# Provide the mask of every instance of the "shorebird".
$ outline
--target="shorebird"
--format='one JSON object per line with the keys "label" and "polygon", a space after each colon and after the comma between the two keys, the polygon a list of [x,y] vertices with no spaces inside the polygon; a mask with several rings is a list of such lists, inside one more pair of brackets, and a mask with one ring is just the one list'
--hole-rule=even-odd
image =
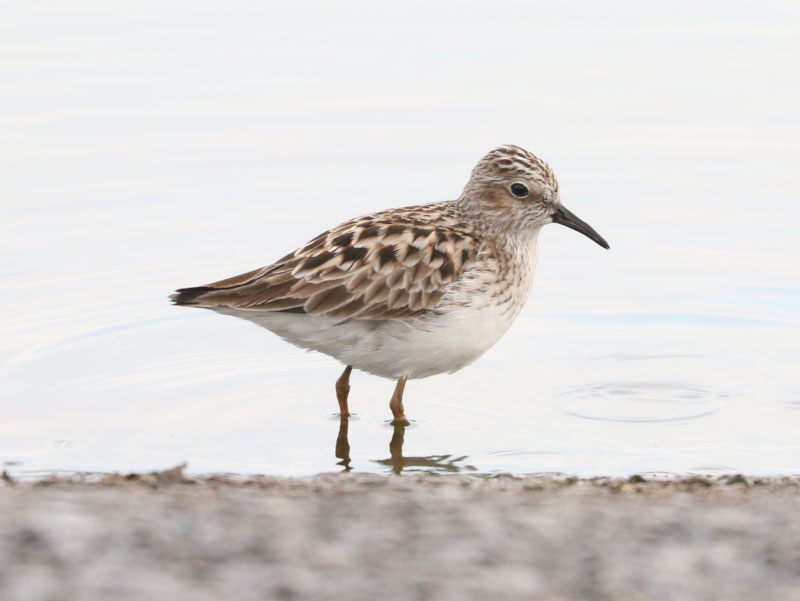
{"label": "shorebird", "polygon": [[544,225],[555,222],[578,231],[608,250],[609,245],[593,228],[562,206],[556,176],[546,163],[521,147],[509,145],[493,149],[477,163],[461,195],[455,200],[384,210],[350,220],[322,233],[303,246],[265,267],[203,286],[179,289],[170,297],[176,304],[200,307],[252,321],[299,347],[328,354],[346,366],[335,386],[341,417],[348,417],[349,378],[353,368],[397,381],[390,405],[395,424],[408,425],[402,400],[406,381],[459,370],[479,358],[503,336],[521,310],[531,290],[537,258],[537,236]]}

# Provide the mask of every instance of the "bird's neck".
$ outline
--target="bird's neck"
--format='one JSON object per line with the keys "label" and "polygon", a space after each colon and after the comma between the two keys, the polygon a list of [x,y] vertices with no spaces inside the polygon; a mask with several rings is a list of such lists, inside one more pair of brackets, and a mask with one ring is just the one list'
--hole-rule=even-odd
{"label": "bird's neck", "polygon": [[515,272],[515,277],[532,283],[534,273],[538,258],[538,237],[541,227],[515,235],[499,237],[495,237],[492,241],[499,262],[507,263],[505,269]]}
{"label": "bird's neck", "polygon": [[457,218],[468,225],[471,231],[475,232],[485,250],[493,256],[501,270],[525,287],[529,287],[532,283],[537,260],[538,239],[542,226],[525,226],[515,219],[513,215],[500,215],[488,212],[482,207],[461,196],[452,206]]}

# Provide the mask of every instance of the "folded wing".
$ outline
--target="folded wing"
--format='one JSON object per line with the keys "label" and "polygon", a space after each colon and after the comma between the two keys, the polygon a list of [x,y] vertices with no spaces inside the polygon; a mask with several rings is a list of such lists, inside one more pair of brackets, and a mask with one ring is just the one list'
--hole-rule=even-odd
{"label": "folded wing", "polygon": [[171,298],[178,304],[210,307],[225,306],[243,310],[284,311],[330,316],[336,318],[382,319],[412,315],[436,307],[450,284],[464,273],[476,259],[479,241],[464,231],[455,219],[448,219],[444,209],[434,209],[435,205],[406,208],[402,215],[389,211],[347,222],[318,236],[303,247],[271,265],[205,286],[178,290]]}

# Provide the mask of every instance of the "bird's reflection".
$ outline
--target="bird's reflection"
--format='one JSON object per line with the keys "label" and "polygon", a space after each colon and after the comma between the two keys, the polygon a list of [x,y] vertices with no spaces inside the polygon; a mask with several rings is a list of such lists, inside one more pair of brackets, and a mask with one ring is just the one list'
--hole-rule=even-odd
{"label": "bird's reflection", "polygon": [[[403,449],[406,426],[398,424],[393,426],[393,434],[389,444],[390,458],[372,461],[388,467],[396,474],[400,474],[405,470],[411,472],[434,473],[456,473],[464,470],[475,471],[476,467],[469,465],[457,465],[466,459],[466,455],[455,457],[449,454],[409,457],[403,456]],[[348,436],[349,419],[341,416],[335,451],[336,458],[341,460],[336,463],[344,467],[343,471],[351,471],[350,446]]]}
{"label": "bird's reflection", "polygon": [[335,453],[336,458],[342,460],[336,463],[345,467],[343,471],[347,472],[351,470],[350,461],[350,446],[348,438],[348,432],[349,418],[344,416],[340,416],[340,423],[339,430],[336,442]]}

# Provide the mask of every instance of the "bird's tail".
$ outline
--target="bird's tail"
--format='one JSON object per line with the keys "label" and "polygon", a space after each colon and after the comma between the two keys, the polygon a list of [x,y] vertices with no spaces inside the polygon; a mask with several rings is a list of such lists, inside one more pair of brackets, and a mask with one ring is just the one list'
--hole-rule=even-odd
{"label": "bird's tail", "polygon": [[219,306],[231,300],[229,292],[234,291],[254,282],[260,274],[264,272],[265,268],[261,268],[203,286],[182,288],[177,290],[169,297],[175,305],[187,305],[209,307]]}
{"label": "bird's tail", "polygon": [[169,297],[175,305],[201,305],[203,296],[209,293],[217,290],[217,288],[206,286],[200,286],[198,287],[194,287],[178,289]]}

